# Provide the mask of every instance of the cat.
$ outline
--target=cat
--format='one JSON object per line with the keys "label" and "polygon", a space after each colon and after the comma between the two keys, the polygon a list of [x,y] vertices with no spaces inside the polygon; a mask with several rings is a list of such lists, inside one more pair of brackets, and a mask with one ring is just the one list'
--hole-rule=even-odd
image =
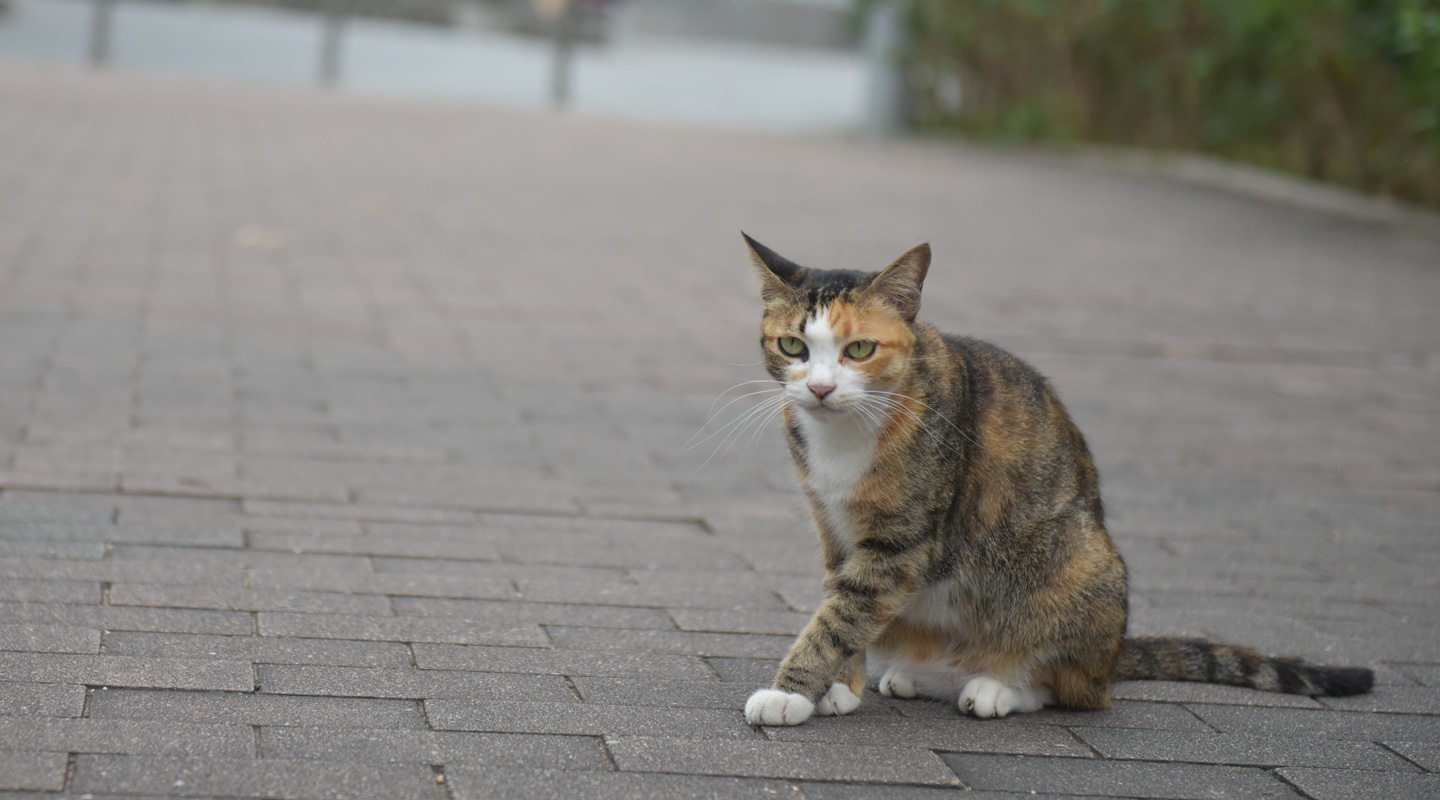
{"label": "cat", "polygon": [[932,252],[927,244],[912,248],[880,273],[800,267],[742,233],[759,279],[764,309],[760,339],[767,371],[783,387],[785,436],[821,543],[825,574],[823,602],[784,659],[771,689],[758,690],[747,701],[744,714],[751,725],[799,725],[813,714],[840,715],[855,711],[871,676],[882,695],[956,700],[961,713],[990,719],[1055,705],[1084,710],[1109,707],[1115,680],[1158,679],[1222,683],[1288,693],[1340,696],[1368,692],[1374,680],[1370,669],[1325,667],[1198,639],[1127,637],[1128,589],[1126,566],[1105,528],[1097,470],[1081,433],[1043,375],[1005,350],[974,339],[945,335],[916,318]]}

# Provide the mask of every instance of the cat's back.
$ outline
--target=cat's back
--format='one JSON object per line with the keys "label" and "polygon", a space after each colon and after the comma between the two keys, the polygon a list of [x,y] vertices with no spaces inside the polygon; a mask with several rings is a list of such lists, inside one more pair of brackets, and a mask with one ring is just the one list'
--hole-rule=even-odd
{"label": "cat's back", "polygon": [[[1036,500],[1041,508],[1027,509],[1042,514],[1060,504],[1077,503],[1095,515],[1096,520],[1103,518],[1098,489],[1098,474],[1086,441],[1048,379],[1037,369],[1014,354],[994,344],[970,337],[945,334],[940,336],[956,365],[951,396],[955,418],[972,436],[972,473],[982,484],[973,487],[982,498],[979,506],[1004,507],[1013,512],[1028,504],[1020,498]],[[992,522],[999,513],[982,515]]]}

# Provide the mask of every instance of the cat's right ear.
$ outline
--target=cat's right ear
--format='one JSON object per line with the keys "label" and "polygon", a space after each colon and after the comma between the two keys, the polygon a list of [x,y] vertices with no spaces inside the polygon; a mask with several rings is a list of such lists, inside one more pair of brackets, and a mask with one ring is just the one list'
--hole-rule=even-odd
{"label": "cat's right ear", "polygon": [[786,259],[741,231],[742,235],[746,243],[751,260],[761,284],[762,298],[767,305],[775,301],[787,299],[794,296],[793,284],[801,275],[803,268]]}

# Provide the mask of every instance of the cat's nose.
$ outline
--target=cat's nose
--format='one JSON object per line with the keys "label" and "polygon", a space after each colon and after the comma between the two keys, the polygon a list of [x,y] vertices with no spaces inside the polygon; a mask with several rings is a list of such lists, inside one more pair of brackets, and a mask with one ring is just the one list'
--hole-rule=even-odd
{"label": "cat's nose", "polygon": [[836,389],[835,383],[830,384],[810,383],[806,385],[812,393],[819,399],[822,400]]}

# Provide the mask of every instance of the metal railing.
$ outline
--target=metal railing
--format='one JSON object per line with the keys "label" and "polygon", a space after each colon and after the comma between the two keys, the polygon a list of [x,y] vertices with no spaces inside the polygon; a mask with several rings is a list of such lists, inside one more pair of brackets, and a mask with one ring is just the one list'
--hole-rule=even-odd
{"label": "metal railing", "polygon": [[[571,95],[573,56],[583,14],[596,13],[606,0],[546,0],[535,4],[540,16],[547,21],[554,44],[550,80],[550,103],[558,109],[568,105]],[[332,88],[340,84],[343,62],[343,35],[347,20],[353,15],[352,0],[319,0],[320,36],[316,79],[321,86]],[[87,51],[89,64],[96,69],[104,69],[110,62],[116,0],[92,0],[92,10]]]}

